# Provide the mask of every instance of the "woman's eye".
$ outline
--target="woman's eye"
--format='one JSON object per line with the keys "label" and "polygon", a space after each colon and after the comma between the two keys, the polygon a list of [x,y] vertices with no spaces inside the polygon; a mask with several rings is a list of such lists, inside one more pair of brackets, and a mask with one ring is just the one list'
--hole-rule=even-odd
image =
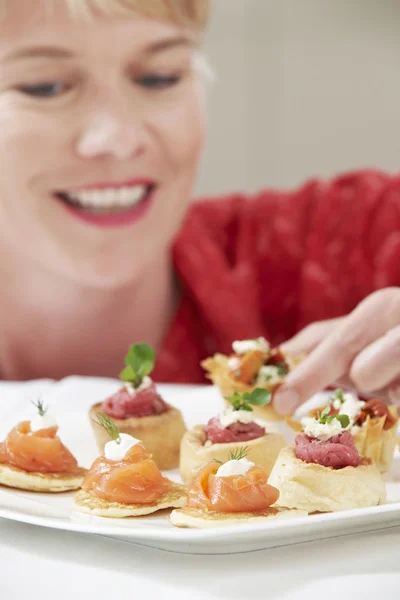
{"label": "woman's eye", "polygon": [[27,85],[19,87],[19,91],[27,95],[40,98],[50,98],[58,96],[65,92],[69,89],[67,85],[63,83],[57,82],[45,82],[35,85]]}
{"label": "woman's eye", "polygon": [[177,84],[181,81],[181,75],[158,75],[152,74],[150,75],[145,75],[135,79],[136,83],[142,87],[149,89],[163,89],[171,87]]}

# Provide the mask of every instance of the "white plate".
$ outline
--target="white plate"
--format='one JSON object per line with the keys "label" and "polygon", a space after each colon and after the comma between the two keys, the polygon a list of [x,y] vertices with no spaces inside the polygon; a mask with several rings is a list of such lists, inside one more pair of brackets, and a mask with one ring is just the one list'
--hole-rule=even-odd
{"label": "white plate", "polygon": [[[104,519],[83,514],[74,509],[72,499],[74,494],[52,495],[13,491],[3,487],[0,492],[0,517],[45,527],[110,536],[145,545],[177,552],[206,554],[243,552],[385,528],[400,524],[400,457],[396,456],[393,468],[386,478],[388,486],[388,502],[385,506],[294,519],[289,521],[229,526],[219,529],[196,530],[192,529],[178,529],[171,526],[164,515],[127,519]],[[60,436],[82,465],[88,468],[97,455],[95,444],[87,414],[89,406],[105,397],[118,388],[118,382],[106,379],[70,377],[56,384],[49,382],[3,385],[0,389],[0,407],[3,418],[0,425],[0,440],[19,421],[32,416],[30,401],[36,397],[39,391],[45,390],[42,397],[45,404],[49,404],[60,425]],[[167,401],[181,409],[188,427],[204,422],[216,414],[221,406],[221,399],[216,389],[206,386],[182,386],[164,385],[159,388]],[[169,471],[168,476],[179,481],[177,472]],[[283,431],[289,439],[294,436],[285,426]]]}

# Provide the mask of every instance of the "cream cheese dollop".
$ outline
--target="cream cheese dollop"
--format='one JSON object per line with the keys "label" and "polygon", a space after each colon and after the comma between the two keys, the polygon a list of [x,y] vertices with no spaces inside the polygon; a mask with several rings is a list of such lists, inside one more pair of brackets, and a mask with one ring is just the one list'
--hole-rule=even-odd
{"label": "cream cheese dollop", "polygon": [[129,383],[130,382],[125,383],[125,387],[131,397],[134,397],[137,392],[142,391],[149,388],[153,383],[152,379],[148,376],[145,376],[142,381],[139,387],[137,388],[134,387],[133,384]]}
{"label": "cream cheese dollop", "polygon": [[266,339],[262,337],[255,339],[238,341],[234,341],[232,345],[233,351],[238,355],[242,355],[254,350],[258,350],[266,353],[270,351],[270,345]]}
{"label": "cream cheese dollop", "polygon": [[232,371],[234,371],[240,368],[240,359],[237,357],[231,357],[228,361],[228,368]]}
{"label": "cream cheese dollop", "polygon": [[341,423],[338,419],[333,419],[331,422],[322,424],[318,420],[311,418],[307,418],[302,421],[304,425],[304,433],[308,436],[312,438],[317,439],[321,441],[326,441],[339,434],[343,431]]}
{"label": "cream cheese dollop", "polygon": [[228,407],[219,414],[218,418],[222,427],[226,428],[235,423],[238,422],[245,424],[250,423],[254,421],[254,416],[253,411],[239,410],[234,410],[230,407]]}
{"label": "cream cheese dollop", "polygon": [[238,460],[231,460],[227,462],[220,466],[216,474],[218,476],[223,477],[227,477],[235,475],[245,475],[255,464],[246,458],[242,458]]}
{"label": "cream cheese dollop", "polygon": [[104,451],[104,454],[107,459],[114,461],[118,461],[123,460],[128,452],[132,447],[141,441],[128,434],[121,433],[119,442],[113,440],[106,443]]}
{"label": "cream cheese dollop", "polygon": [[334,406],[338,411],[339,409],[339,414],[347,414],[350,420],[349,428],[352,427],[359,416],[366,403],[358,399],[357,396],[351,393],[343,393],[344,402],[339,404],[341,406]]}
{"label": "cream cheese dollop", "polygon": [[57,426],[57,423],[54,417],[50,414],[46,412],[43,416],[38,414],[30,421],[31,432],[36,432],[44,429],[48,429]]}
{"label": "cream cheese dollop", "polygon": [[282,377],[279,372],[279,367],[272,365],[266,365],[261,367],[258,373],[258,381],[263,383],[267,382],[272,383],[279,381],[281,381]]}

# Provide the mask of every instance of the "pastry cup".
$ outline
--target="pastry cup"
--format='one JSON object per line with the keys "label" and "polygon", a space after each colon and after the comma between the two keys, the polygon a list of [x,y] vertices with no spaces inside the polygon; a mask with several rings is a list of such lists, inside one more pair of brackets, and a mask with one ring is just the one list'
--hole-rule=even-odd
{"label": "pastry cup", "polygon": [[[261,384],[250,385],[237,380],[231,375],[228,363],[231,357],[221,354],[217,354],[204,360],[200,365],[208,372],[207,376],[219,389],[223,396],[232,396],[236,390],[238,393],[251,392],[256,388],[263,388],[268,390],[273,394],[276,390],[285,381],[285,375],[271,383],[266,382]],[[285,418],[281,416],[274,410],[272,403],[264,406],[252,406],[255,416],[266,421],[280,421]],[[303,360],[303,356],[294,357],[282,352],[290,372]]]}
{"label": "pastry cup", "polygon": [[[387,408],[395,421],[392,427],[386,430],[384,429],[385,421],[385,417],[372,417],[368,416],[362,427],[361,426],[355,434],[351,430],[356,447],[361,457],[371,458],[381,473],[387,472],[390,468],[393,461],[397,440],[398,411],[396,406],[392,405]],[[286,421],[291,428],[297,432],[302,432],[303,428],[300,422],[287,417]],[[318,409],[311,411],[310,416],[315,416]],[[322,411],[324,407],[321,407],[318,411]]]}
{"label": "pastry cup", "polygon": [[[153,459],[160,470],[167,470],[179,467],[180,444],[182,437],[186,431],[186,427],[181,412],[175,407],[168,405],[167,411],[157,415],[141,417],[132,417],[125,419],[113,419],[121,433],[126,433],[142,441],[143,445],[152,455]],[[103,454],[105,445],[110,439],[108,433],[95,422],[97,413],[104,414],[102,410],[102,403],[98,403],[90,408],[89,415],[99,452]]]}
{"label": "pastry cup", "polygon": [[397,430],[398,418],[397,407],[393,405],[388,407],[389,412],[396,419],[394,424],[390,429],[384,430],[385,417],[376,417],[372,418],[368,416],[363,427],[361,427],[357,433],[353,434],[354,441],[360,456],[371,458],[381,473],[387,472],[390,468],[392,464],[397,441]]}
{"label": "pastry cup", "polygon": [[318,512],[330,512],[375,506],[384,503],[386,498],[385,484],[379,471],[370,459],[364,458],[358,467],[347,467],[336,469],[302,461],[296,457],[294,446],[286,446],[280,453],[267,483],[279,489],[280,494],[278,502],[280,506],[305,510],[309,513]]}
{"label": "pastry cup", "polygon": [[197,471],[200,467],[214,459],[224,462],[229,461],[229,453],[240,445],[247,447],[248,451],[246,458],[254,463],[263,467],[269,475],[277,458],[279,453],[286,443],[284,437],[277,433],[266,433],[263,437],[248,441],[239,443],[221,443],[213,444],[206,441],[206,436],[203,425],[198,425],[186,432],[181,441],[180,458],[180,474],[182,479],[185,484],[189,484]]}

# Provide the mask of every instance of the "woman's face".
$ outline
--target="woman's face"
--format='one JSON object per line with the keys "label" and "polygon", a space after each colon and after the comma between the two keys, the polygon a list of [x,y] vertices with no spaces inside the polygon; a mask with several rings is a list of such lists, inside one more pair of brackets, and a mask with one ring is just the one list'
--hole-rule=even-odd
{"label": "woman's face", "polygon": [[0,237],[18,245],[22,253],[42,266],[90,286],[107,287],[121,285],[141,274],[160,250],[167,248],[184,216],[202,148],[205,126],[203,85],[193,66],[195,53],[188,33],[172,25],[139,16],[124,18],[97,17],[88,22],[70,19],[63,2],[59,2],[56,9],[48,11],[44,0],[37,0],[35,9],[27,15],[22,2],[15,1],[0,27]]}

